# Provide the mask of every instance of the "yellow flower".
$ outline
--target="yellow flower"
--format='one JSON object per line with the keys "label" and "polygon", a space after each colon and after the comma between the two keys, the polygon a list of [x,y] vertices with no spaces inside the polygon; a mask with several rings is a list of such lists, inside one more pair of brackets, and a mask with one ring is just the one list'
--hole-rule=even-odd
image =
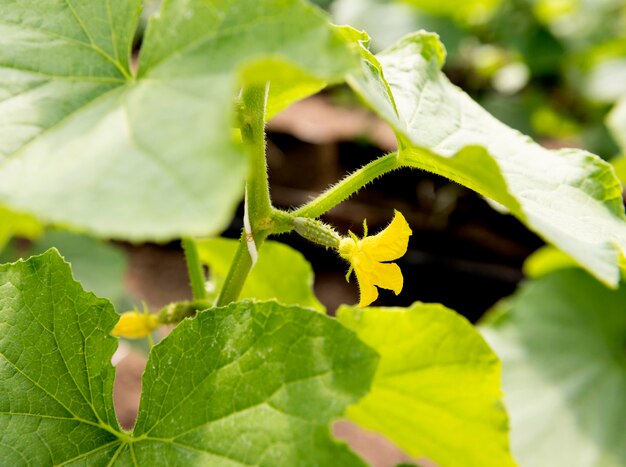
{"label": "yellow flower", "polygon": [[148,335],[159,326],[159,323],[156,315],[134,311],[130,311],[122,314],[119,320],[111,333],[114,336],[134,339],[146,337]]}
{"label": "yellow flower", "polygon": [[346,277],[348,280],[353,268],[360,287],[360,298],[359,307],[366,307],[378,298],[376,286],[394,291],[396,295],[401,292],[403,285],[403,277],[399,266],[394,263],[384,263],[382,262],[396,260],[405,254],[408,244],[408,238],[412,233],[411,229],[403,216],[399,211],[395,211],[394,219],[386,228],[376,235],[367,238],[367,227],[364,221],[364,237],[360,239],[350,232],[350,237],[341,238],[339,249],[340,256],[349,261],[351,266]]}

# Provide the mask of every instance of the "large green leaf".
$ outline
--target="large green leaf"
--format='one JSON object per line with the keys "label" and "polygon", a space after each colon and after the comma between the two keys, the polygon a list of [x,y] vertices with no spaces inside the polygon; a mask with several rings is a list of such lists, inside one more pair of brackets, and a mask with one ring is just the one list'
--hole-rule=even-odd
{"label": "large green leaf", "polygon": [[10,207],[32,213],[49,222],[71,224],[104,236],[138,240],[165,240],[184,235],[210,235],[225,227],[242,195],[248,160],[244,149],[234,138],[231,129],[236,120],[234,98],[241,83],[258,84],[271,80],[269,110],[272,114],[289,103],[322,87],[325,81],[338,81],[359,63],[338,30],[316,9],[300,0],[184,0],[163,2],[160,12],[151,19],[143,44],[137,76],[132,76],[128,58],[139,11],[140,0],[97,0],[86,2],[53,0],[49,2],[0,0],[0,200]]}
{"label": "large green leaf", "polygon": [[500,467],[514,465],[509,449],[507,416],[501,403],[500,376],[500,361],[468,321],[441,305],[417,303],[408,308],[340,308],[338,314],[339,321],[356,332],[363,341],[378,351],[381,357],[371,392],[348,411],[348,417],[364,427],[384,434],[413,456],[424,456],[433,460],[443,467],[452,466]]}
{"label": "large green leaf", "polygon": [[[324,311],[325,307],[316,299],[313,289],[314,274],[311,266],[301,253],[281,243],[272,241],[265,241],[260,249],[258,261],[249,275],[240,294],[240,299],[251,298],[262,300],[275,299],[283,304],[309,307]],[[209,267],[211,278],[219,291],[226,277],[240,241],[223,238],[217,238],[197,241],[198,251],[201,261]]]}
{"label": "large green leaf", "polygon": [[185,455],[188,463],[198,462],[213,465],[352,465],[359,462],[346,448],[331,441],[328,424],[367,391],[376,366],[377,355],[333,319],[312,311],[296,307],[285,307],[274,302],[240,302],[227,307],[200,313],[196,319],[184,321],[151,355],[143,381],[144,391],[134,435],[138,439],[132,449],[142,465],[150,465],[168,458]]}
{"label": "large green leaf", "polygon": [[620,258],[626,250],[626,225],[620,185],[610,165],[594,155],[581,150],[569,149],[553,151],[542,148],[525,136],[496,120],[462,91],[450,83],[440,70],[446,54],[436,35],[421,32],[407,37],[375,57],[363,48],[363,72],[351,76],[349,82],[362,98],[392,126],[398,136],[401,163],[406,166],[428,170],[460,183],[503,205],[532,230],[570,255],[600,279],[613,286],[618,283]]}
{"label": "large green leaf", "polygon": [[0,458],[5,465],[57,465],[73,459],[88,464],[102,464],[102,458],[110,458],[120,445],[118,425],[113,408],[112,395],[114,370],[110,362],[118,340],[107,335],[119,319],[108,302],[83,291],[78,283],[73,280],[69,266],[52,250],[30,260],[0,267]]}
{"label": "large green leaf", "polygon": [[626,285],[615,291],[606,288],[580,269],[556,270],[528,283],[510,300],[502,304],[498,314],[483,326],[483,334],[503,360],[503,383],[510,417],[513,453],[523,466],[584,467],[598,466],[609,467],[626,465],[626,444],[623,439],[626,428],[626,310]]}
{"label": "large green leaf", "polygon": [[112,406],[113,369],[110,363],[117,341],[108,335],[117,319],[109,303],[83,291],[72,278],[69,267],[53,249],[43,255],[0,268],[0,458],[5,465],[45,465],[71,463],[86,465],[262,465],[266,466],[323,465],[363,465],[344,445],[331,439],[329,424],[368,391],[379,357],[335,320],[305,308],[282,306],[275,302],[242,302],[200,313],[193,319],[185,320],[151,352],[144,377],[139,419],[133,433],[123,433],[119,429]]}

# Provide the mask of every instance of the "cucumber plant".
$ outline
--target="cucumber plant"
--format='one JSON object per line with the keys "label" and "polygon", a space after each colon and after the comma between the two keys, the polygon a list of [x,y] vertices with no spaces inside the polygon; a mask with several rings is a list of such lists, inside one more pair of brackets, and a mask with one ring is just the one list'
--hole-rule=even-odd
{"label": "cucumber plant", "polygon": [[[155,317],[135,313],[119,317],[108,300],[84,291],[72,276],[70,265],[54,250],[0,268],[0,459],[8,465],[363,465],[364,461],[331,435],[330,423],[341,416],[390,438],[413,457],[426,457],[443,466],[514,466],[509,440],[508,421],[500,387],[501,361],[467,320],[441,305],[416,303],[407,308],[372,308],[379,286],[400,292],[404,281],[399,267],[390,262],[404,254],[411,229],[399,212],[384,231],[362,237],[338,232],[316,219],[374,180],[394,170],[422,169],[447,177],[494,201],[607,287],[617,287],[626,249],[626,229],[620,184],[611,166],[593,154],[577,149],[547,150],[492,117],[441,73],[446,51],[436,35],[420,30],[375,56],[369,50],[367,33],[331,24],[323,13],[303,0],[165,0],[148,22],[136,66],[131,66],[131,48],[141,10],[141,0],[0,0],[0,215],[9,235],[33,228],[31,222],[66,227],[109,239],[164,242],[182,238],[195,300],[171,305]],[[363,166],[303,206],[287,211],[275,208],[269,195],[265,146],[265,122],[291,104],[330,85],[344,82],[395,131],[399,149]],[[325,315],[310,289],[310,269],[298,253],[267,238],[294,230],[323,247],[337,250],[337,257],[355,277],[361,292],[360,306],[342,306],[335,319]],[[111,400],[115,372],[110,362],[120,336],[135,337],[163,324],[178,324],[168,337],[151,349],[143,380],[138,420],[131,432],[120,429]],[[244,232],[236,245],[213,238],[229,224],[241,199],[245,199]],[[202,263],[224,270],[216,297],[207,293]],[[230,264],[223,264],[221,250],[232,251]]]}

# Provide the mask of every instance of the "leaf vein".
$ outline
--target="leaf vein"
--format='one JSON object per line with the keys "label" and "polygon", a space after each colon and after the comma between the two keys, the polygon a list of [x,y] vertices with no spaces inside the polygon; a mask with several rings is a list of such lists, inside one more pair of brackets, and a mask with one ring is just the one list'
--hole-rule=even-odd
{"label": "leaf vein", "polygon": [[117,443],[123,444],[119,439],[98,447],[90,451],[81,454],[71,459],[69,459],[59,464],[54,464],[59,467],[75,462],[76,460],[83,459],[93,454],[103,450],[111,447]]}
{"label": "leaf vein", "polygon": [[14,370],[25,378],[56,402],[69,413],[78,421],[104,429],[103,427],[96,423],[91,421],[86,420],[78,416],[54,395],[25,373],[11,361],[7,357],[4,353],[0,352],[0,357],[2,357]]}

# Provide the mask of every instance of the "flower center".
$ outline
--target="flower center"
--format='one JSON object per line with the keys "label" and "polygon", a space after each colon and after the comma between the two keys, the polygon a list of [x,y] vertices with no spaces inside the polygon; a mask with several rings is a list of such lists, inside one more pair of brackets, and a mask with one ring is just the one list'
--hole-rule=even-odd
{"label": "flower center", "polygon": [[353,239],[348,237],[346,238],[342,238],[339,247],[339,253],[341,257],[349,261],[353,258],[357,245],[356,241]]}

